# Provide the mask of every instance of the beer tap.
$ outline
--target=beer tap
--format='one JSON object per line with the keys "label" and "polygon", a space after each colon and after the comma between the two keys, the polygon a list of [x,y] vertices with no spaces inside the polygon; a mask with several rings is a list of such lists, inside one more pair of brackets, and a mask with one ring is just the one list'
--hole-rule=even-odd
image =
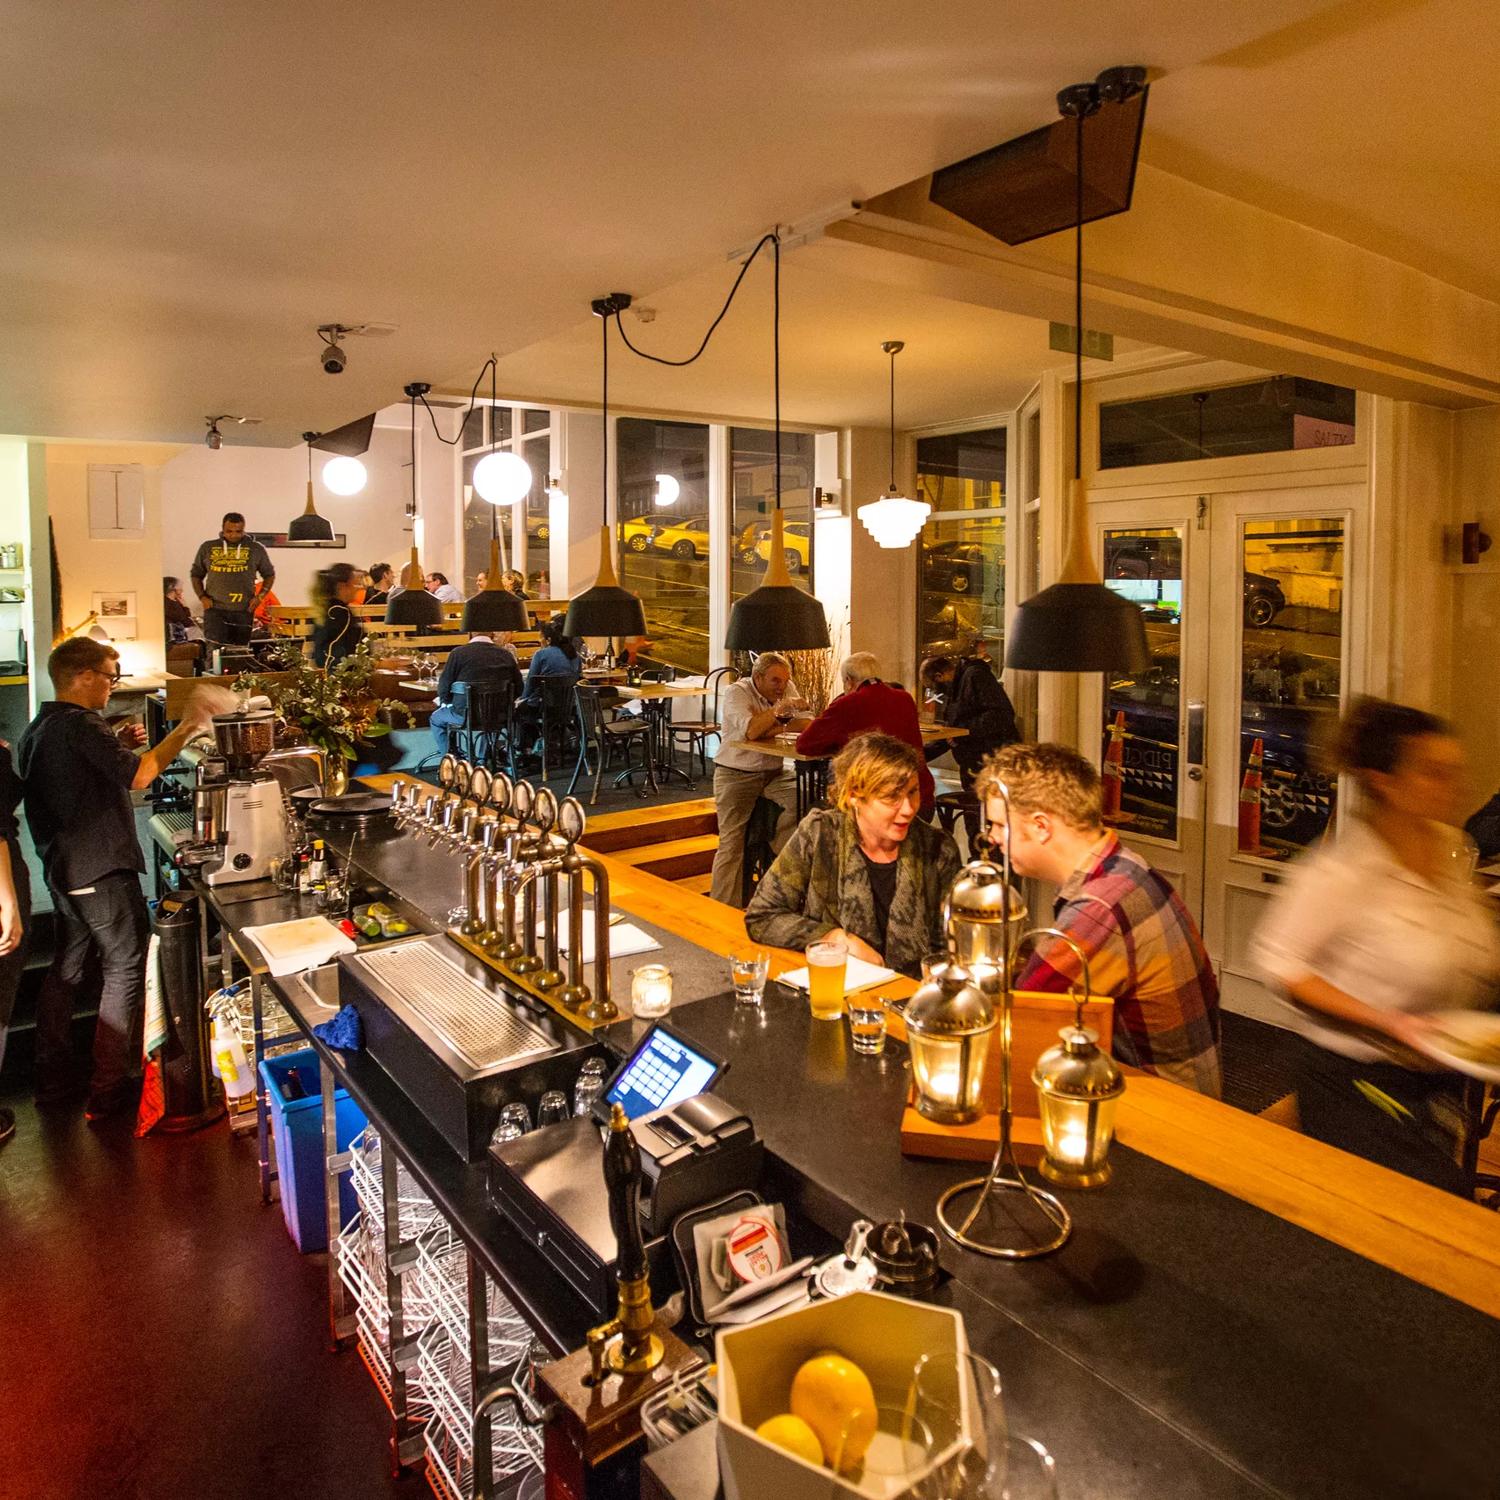
{"label": "beer tap", "polygon": [[514,825],[507,822],[514,790],[512,780],[502,772],[493,776],[487,801],[495,816],[489,826],[489,846],[483,861],[483,928],[477,940],[486,953],[498,957],[507,956],[501,952],[505,944],[514,938],[513,908],[502,905],[502,881],[514,857],[513,850]]}
{"label": "beer tap", "polygon": [[484,804],[490,793],[491,779],[487,769],[480,767],[473,770],[469,781],[468,792],[474,804],[464,812],[461,839],[458,847],[465,855],[464,868],[465,918],[459,930],[466,937],[475,938],[485,930],[482,915],[482,872],[484,860],[493,843],[496,820],[485,815]]}
{"label": "beer tap", "polygon": [[537,830],[537,856],[526,873],[532,879],[542,881],[542,916],[543,950],[541,967],[532,973],[531,983],[538,989],[543,991],[555,988],[564,982],[559,966],[559,894],[561,863],[551,833],[558,820],[558,805],[555,794],[544,786],[537,794],[531,818]]}
{"label": "beer tap", "polygon": [[[577,799],[568,796],[560,805],[557,827],[565,846],[560,866],[568,881],[568,981],[560,996],[562,1003],[592,1025],[617,1020],[619,1013],[611,998],[609,877],[601,861],[577,849],[586,827],[586,813]],[[584,887],[586,874],[593,876],[594,991],[583,981],[584,959]]]}
{"label": "beer tap", "polygon": [[[511,956],[501,955],[513,972],[521,976],[542,968],[542,960],[536,952],[537,901],[535,884],[531,877],[531,864],[540,857],[541,842],[532,835],[529,825],[537,794],[529,782],[522,780],[514,785],[512,800],[512,811],[517,823],[506,903],[510,940],[505,946],[513,952]],[[522,899],[519,919],[520,931],[516,931],[515,901],[519,895]]]}

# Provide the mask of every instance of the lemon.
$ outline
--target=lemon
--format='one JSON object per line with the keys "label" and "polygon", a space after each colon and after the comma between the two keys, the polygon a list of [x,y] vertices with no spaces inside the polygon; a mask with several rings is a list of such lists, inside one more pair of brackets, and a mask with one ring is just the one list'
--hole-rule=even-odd
{"label": "lemon", "polygon": [[828,1465],[844,1470],[854,1469],[863,1459],[877,1427],[874,1392],[868,1377],[855,1363],[830,1350],[807,1361],[799,1368],[792,1384],[790,1403],[793,1413],[809,1426],[817,1437]]}
{"label": "lemon", "polygon": [[823,1450],[816,1434],[803,1418],[787,1413],[768,1418],[756,1428],[757,1435],[766,1441],[784,1449],[814,1465],[823,1465]]}

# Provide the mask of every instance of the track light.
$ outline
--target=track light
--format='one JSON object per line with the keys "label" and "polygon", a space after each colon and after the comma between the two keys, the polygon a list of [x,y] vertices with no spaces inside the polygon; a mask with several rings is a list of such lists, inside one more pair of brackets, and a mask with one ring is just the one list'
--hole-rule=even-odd
{"label": "track light", "polygon": [[222,413],[214,416],[206,416],[207,430],[204,436],[205,445],[211,450],[216,451],[222,447],[223,438],[218,426],[220,422],[232,421],[239,425],[258,424],[263,420],[258,417]]}

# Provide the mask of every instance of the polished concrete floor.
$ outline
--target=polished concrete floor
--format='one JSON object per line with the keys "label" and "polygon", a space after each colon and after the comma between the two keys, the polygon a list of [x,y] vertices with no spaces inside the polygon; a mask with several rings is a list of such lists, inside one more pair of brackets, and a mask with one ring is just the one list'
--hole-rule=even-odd
{"label": "polished concrete floor", "polygon": [[10,1500],[261,1500],[267,1496],[423,1498],[430,1493],[420,1472],[396,1482],[389,1474],[385,1407],[355,1352],[331,1353],[327,1336],[325,1259],[297,1254],[277,1207],[260,1205],[251,1140],[231,1139],[223,1122],[190,1136],[134,1139],[128,1122],[89,1127],[78,1110],[38,1112],[26,1098],[11,1098],[19,1128],[0,1156],[0,1494]]}

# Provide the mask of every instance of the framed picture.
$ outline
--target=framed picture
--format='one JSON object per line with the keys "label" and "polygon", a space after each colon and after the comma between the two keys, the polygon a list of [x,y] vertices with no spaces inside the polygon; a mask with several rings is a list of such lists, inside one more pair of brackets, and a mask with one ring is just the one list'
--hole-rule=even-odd
{"label": "framed picture", "polygon": [[133,592],[95,591],[92,596],[92,610],[97,618],[97,622],[108,634],[112,640],[125,641],[137,639],[137,595]]}

